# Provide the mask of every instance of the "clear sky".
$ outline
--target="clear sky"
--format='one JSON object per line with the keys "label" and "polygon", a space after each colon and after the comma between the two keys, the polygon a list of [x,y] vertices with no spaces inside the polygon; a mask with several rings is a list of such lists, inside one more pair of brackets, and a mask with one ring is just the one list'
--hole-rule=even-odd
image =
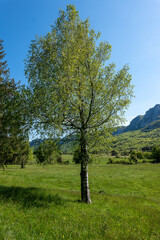
{"label": "clear sky", "polygon": [[132,82],[135,86],[134,93],[135,97],[132,102],[126,113],[127,124],[135,116],[144,114],[147,110],[156,104],[160,104],[160,0],[69,0],[0,0],[0,38],[4,40],[4,46],[8,63],[12,77],[17,81],[21,80],[23,84],[27,83],[24,73],[24,59],[26,58],[30,43],[34,39],[36,34],[43,35],[51,30],[51,25],[53,25],[58,16],[59,9],[66,9],[66,4],[74,4],[79,12],[82,19],[90,18],[91,28],[102,33],[101,40],[107,40],[112,46],[112,54],[111,61],[115,62],[119,70],[124,64],[128,63],[130,67],[130,72],[133,78]]}

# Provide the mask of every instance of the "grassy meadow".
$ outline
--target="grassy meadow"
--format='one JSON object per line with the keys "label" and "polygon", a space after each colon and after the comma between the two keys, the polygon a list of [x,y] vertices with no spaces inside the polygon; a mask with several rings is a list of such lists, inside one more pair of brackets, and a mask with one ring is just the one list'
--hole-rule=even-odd
{"label": "grassy meadow", "polygon": [[160,128],[155,128],[157,129],[152,129],[148,130],[142,129],[134,131],[127,132],[122,134],[115,135],[111,144],[111,148],[119,152],[134,150],[142,150],[142,148],[147,147],[149,148],[154,146],[156,145],[160,145]]}
{"label": "grassy meadow", "polygon": [[[80,166],[72,164],[66,165],[57,165],[45,166],[27,165],[25,169],[20,169],[19,166],[8,166],[5,171],[0,168],[0,240],[38,240],[43,239],[47,240],[74,239],[91,240],[110,239],[160,239],[160,188],[159,184],[160,180],[160,164],[151,164],[151,163],[132,165],[113,164],[107,164],[103,161],[98,164],[93,164],[89,166],[89,179],[92,203],[91,205],[83,204],[79,202],[80,196]],[[64,156],[65,160],[69,159],[71,162],[71,157]]]}

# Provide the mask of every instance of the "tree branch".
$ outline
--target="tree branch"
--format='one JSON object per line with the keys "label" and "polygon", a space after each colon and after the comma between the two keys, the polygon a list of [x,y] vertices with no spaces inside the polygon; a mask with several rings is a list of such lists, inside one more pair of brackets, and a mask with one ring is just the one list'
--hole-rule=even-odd
{"label": "tree branch", "polygon": [[86,126],[87,124],[90,119],[92,113],[92,109],[94,102],[94,89],[92,79],[91,80],[91,96],[90,107],[88,117],[85,123]]}

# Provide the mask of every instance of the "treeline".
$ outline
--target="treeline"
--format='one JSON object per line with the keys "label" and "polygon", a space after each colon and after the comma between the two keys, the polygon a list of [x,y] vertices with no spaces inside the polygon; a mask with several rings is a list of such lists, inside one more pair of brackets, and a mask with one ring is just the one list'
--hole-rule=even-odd
{"label": "treeline", "polygon": [[10,72],[7,66],[7,62],[5,59],[5,52],[3,48],[3,42],[4,41],[0,40],[0,166],[4,168],[5,165],[10,164],[17,163],[15,164],[20,164],[22,168],[24,167],[30,154],[30,150],[28,134],[28,130],[26,117],[25,104],[25,96],[23,93],[23,87],[20,87],[20,84],[15,82],[14,78],[10,78]]}
{"label": "treeline", "polygon": [[[81,151],[74,135],[70,140],[64,139],[57,143],[57,141],[47,140],[41,143],[34,152],[33,156],[33,151],[30,147],[29,142],[29,127],[30,118],[32,118],[32,112],[31,110],[28,112],[26,91],[24,86],[20,85],[20,83],[16,83],[14,79],[10,77],[10,72],[7,66],[7,62],[5,59],[5,52],[3,48],[3,42],[4,41],[0,40],[0,166],[4,168],[5,165],[12,164],[20,164],[22,169],[27,162],[27,161],[32,159],[36,156],[36,163],[50,163],[57,162],[62,163],[61,153],[66,153],[75,154],[73,159],[75,163],[79,163],[81,158]],[[124,153],[124,155],[130,155],[130,159],[134,160],[138,159],[147,158],[153,158],[156,162],[160,162],[160,147],[154,147],[151,153],[138,152],[134,151],[130,152],[132,147],[132,150],[139,149],[139,146],[150,146],[159,141],[160,131],[154,130],[155,141],[152,135],[150,138],[151,131],[150,133],[146,133],[138,131],[121,135],[115,137],[111,145],[112,149],[117,152],[117,156]],[[107,145],[106,147],[106,151],[104,147],[102,152],[109,153]],[[100,153],[98,152],[91,152],[94,153]],[[33,109],[34,112],[34,106]]]}
{"label": "treeline", "polygon": [[[113,150],[111,153],[111,154],[113,158],[109,158],[109,164],[121,164],[119,163],[126,164],[136,164],[140,162],[144,163],[149,162],[156,163],[160,163],[160,148],[159,146],[155,146],[151,149],[152,150],[147,152],[141,151],[132,150],[128,153],[129,152],[123,152],[123,156],[118,153],[117,151]],[[119,159],[121,160],[118,160]]]}

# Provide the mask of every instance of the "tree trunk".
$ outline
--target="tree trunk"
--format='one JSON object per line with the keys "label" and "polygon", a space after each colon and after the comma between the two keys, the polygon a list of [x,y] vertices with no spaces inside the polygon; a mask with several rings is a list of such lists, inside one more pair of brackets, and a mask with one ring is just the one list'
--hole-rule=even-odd
{"label": "tree trunk", "polygon": [[81,142],[80,140],[81,148],[81,175],[80,173],[81,177],[81,201],[87,203],[91,203],[91,201],[89,189],[88,174],[88,163],[89,157],[87,149],[86,139],[85,135],[85,131],[82,131],[81,134]]}

